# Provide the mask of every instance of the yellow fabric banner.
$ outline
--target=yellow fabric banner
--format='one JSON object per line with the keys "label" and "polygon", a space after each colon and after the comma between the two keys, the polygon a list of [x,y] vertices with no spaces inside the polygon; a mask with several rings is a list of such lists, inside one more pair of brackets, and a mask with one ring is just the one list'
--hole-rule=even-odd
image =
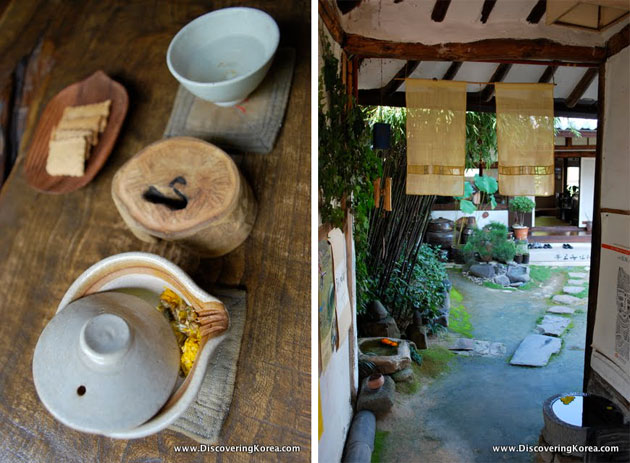
{"label": "yellow fabric banner", "polygon": [[407,166],[406,193],[410,195],[427,195],[462,196],[464,191],[465,146],[466,140],[466,82],[438,81],[415,79],[405,79],[406,93],[407,121],[406,129],[407,143]]}
{"label": "yellow fabric banner", "polygon": [[497,123],[498,173],[499,193],[508,196],[548,196],[554,194],[554,129],[553,84],[523,84],[495,83]]}

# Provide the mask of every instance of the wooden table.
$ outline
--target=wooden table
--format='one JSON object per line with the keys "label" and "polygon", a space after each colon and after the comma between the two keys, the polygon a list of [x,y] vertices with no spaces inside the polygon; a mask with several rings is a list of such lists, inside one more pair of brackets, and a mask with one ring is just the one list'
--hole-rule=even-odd
{"label": "wooden table", "polygon": [[[279,22],[283,44],[297,47],[297,63],[286,118],[275,149],[270,155],[248,155],[241,166],[259,201],[259,213],[253,233],[239,249],[221,259],[204,259],[165,241],[154,246],[139,241],[127,230],[110,197],[111,179],[118,168],[141,148],[162,136],[178,86],[167,70],[165,52],[175,32],[192,19],[208,11],[231,5],[226,1],[122,1],[0,0],[0,102],[17,109],[8,130],[23,135],[16,165],[0,193],[0,461],[51,462],[121,461],[158,462],[274,460],[305,461],[310,459],[310,105],[310,2],[251,1],[251,5],[266,10]],[[221,444],[301,445],[300,454],[174,454],[173,445],[195,443],[179,433],[167,431],[140,440],[122,441],[75,432],[55,421],[38,400],[33,384],[31,369],[33,351],[39,335],[71,282],[90,265],[110,255],[135,250],[157,253],[179,264],[205,289],[216,283],[243,286],[248,290],[248,310],[232,405],[221,436]],[[52,196],[36,192],[24,182],[23,161],[37,117],[49,99],[66,86],[100,69],[125,85],[130,95],[130,109],[111,157],[91,184],[68,195]],[[20,80],[18,63],[24,55],[28,60],[25,90],[2,100]],[[9,86],[15,68],[19,73]]]}

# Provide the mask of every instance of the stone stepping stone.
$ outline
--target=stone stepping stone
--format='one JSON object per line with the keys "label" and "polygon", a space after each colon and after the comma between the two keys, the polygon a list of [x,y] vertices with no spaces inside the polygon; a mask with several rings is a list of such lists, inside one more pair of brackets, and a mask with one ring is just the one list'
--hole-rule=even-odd
{"label": "stone stepping stone", "polygon": [[545,315],[543,319],[539,325],[537,325],[537,329],[541,334],[559,337],[563,334],[570,322],[570,319],[561,316],[555,315]]}
{"label": "stone stepping stone", "polygon": [[578,279],[582,279],[590,277],[589,276],[589,274],[585,272],[569,272],[568,274],[570,278]]}
{"label": "stone stepping stone", "polygon": [[566,286],[563,288],[563,292],[567,294],[572,294],[570,295],[578,294],[584,291],[585,288],[581,286]]}
{"label": "stone stepping stone", "polygon": [[560,314],[573,314],[575,311],[575,309],[567,306],[553,306],[549,308],[548,307],[547,312],[551,313]]}
{"label": "stone stepping stone", "polygon": [[547,365],[551,355],[559,352],[562,345],[561,339],[554,337],[537,334],[530,334],[523,340],[517,349],[510,362],[513,365],[541,367]]}
{"label": "stone stepping stone", "polygon": [[449,350],[461,351],[472,351],[474,348],[474,340],[469,338],[458,338],[449,346]]}
{"label": "stone stepping stone", "polygon": [[573,286],[582,286],[589,283],[590,282],[586,279],[569,279],[567,282],[568,285]]}
{"label": "stone stepping stone", "polygon": [[467,356],[500,357],[505,357],[507,351],[505,346],[503,343],[464,338],[457,338],[448,349],[451,350],[455,353],[460,355]]}
{"label": "stone stepping stone", "polygon": [[586,301],[571,295],[564,294],[560,295],[554,295],[551,300],[555,303],[562,305],[567,305],[582,304]]}

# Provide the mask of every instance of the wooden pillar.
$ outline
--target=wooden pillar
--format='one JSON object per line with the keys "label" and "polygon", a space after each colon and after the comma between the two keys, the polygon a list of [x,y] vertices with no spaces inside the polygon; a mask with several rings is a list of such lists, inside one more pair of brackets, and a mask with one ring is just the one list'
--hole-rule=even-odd
{"label": "wooden pillar", "polygon": [[596,148],[595,175],[593,210],[593,223],[591,245],[591,256],[588,301],[586,333],[584,366],[583,385],[583,390],[586,391],[590,377],[592,346],[597,304],[601,249],[601,193],[604,125],[605,103],[605,63],[599,65],[598,76],[598,108]]}

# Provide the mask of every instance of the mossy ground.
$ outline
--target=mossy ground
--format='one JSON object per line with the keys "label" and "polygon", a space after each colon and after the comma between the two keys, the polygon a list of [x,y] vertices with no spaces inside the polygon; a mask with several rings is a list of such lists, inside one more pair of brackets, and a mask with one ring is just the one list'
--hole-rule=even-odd
{"label": "mossy ground", "polygon": [[[413,380],[409,382],[402,382],[396,383],[396,392],[404,394],[415,394],[420,388],[421,383],[420,380],[421,374],[421,368],[423,368],[415,363],[412,363],[411,368],[414,373]],[[423,351],[420,351],[422,355]]]}
{"label": "mossy ground", "polygon": [[447,371],[451,368],[450,362],[456,355],[444,347],[439,346],[435,346],[421,351],[423,362],[420,368],[419,373],[420,378],[425,377],[434,378]]}
{"label": "mossy ground", "polygon": [[376,430],[374,441],[374,447],[371,458],[371,463],[381,463],[381,455],[387,439],[390,432],[386,431]]}
{"label": "mossy ground", "polygon": [[468,338],[472,338],[472,332],[473,326],[470,320],[470,316],[463,302],[463,295],[453,287],[450,292],[451,302],[451,307],[449,317],[449,330],[462,335]]}

